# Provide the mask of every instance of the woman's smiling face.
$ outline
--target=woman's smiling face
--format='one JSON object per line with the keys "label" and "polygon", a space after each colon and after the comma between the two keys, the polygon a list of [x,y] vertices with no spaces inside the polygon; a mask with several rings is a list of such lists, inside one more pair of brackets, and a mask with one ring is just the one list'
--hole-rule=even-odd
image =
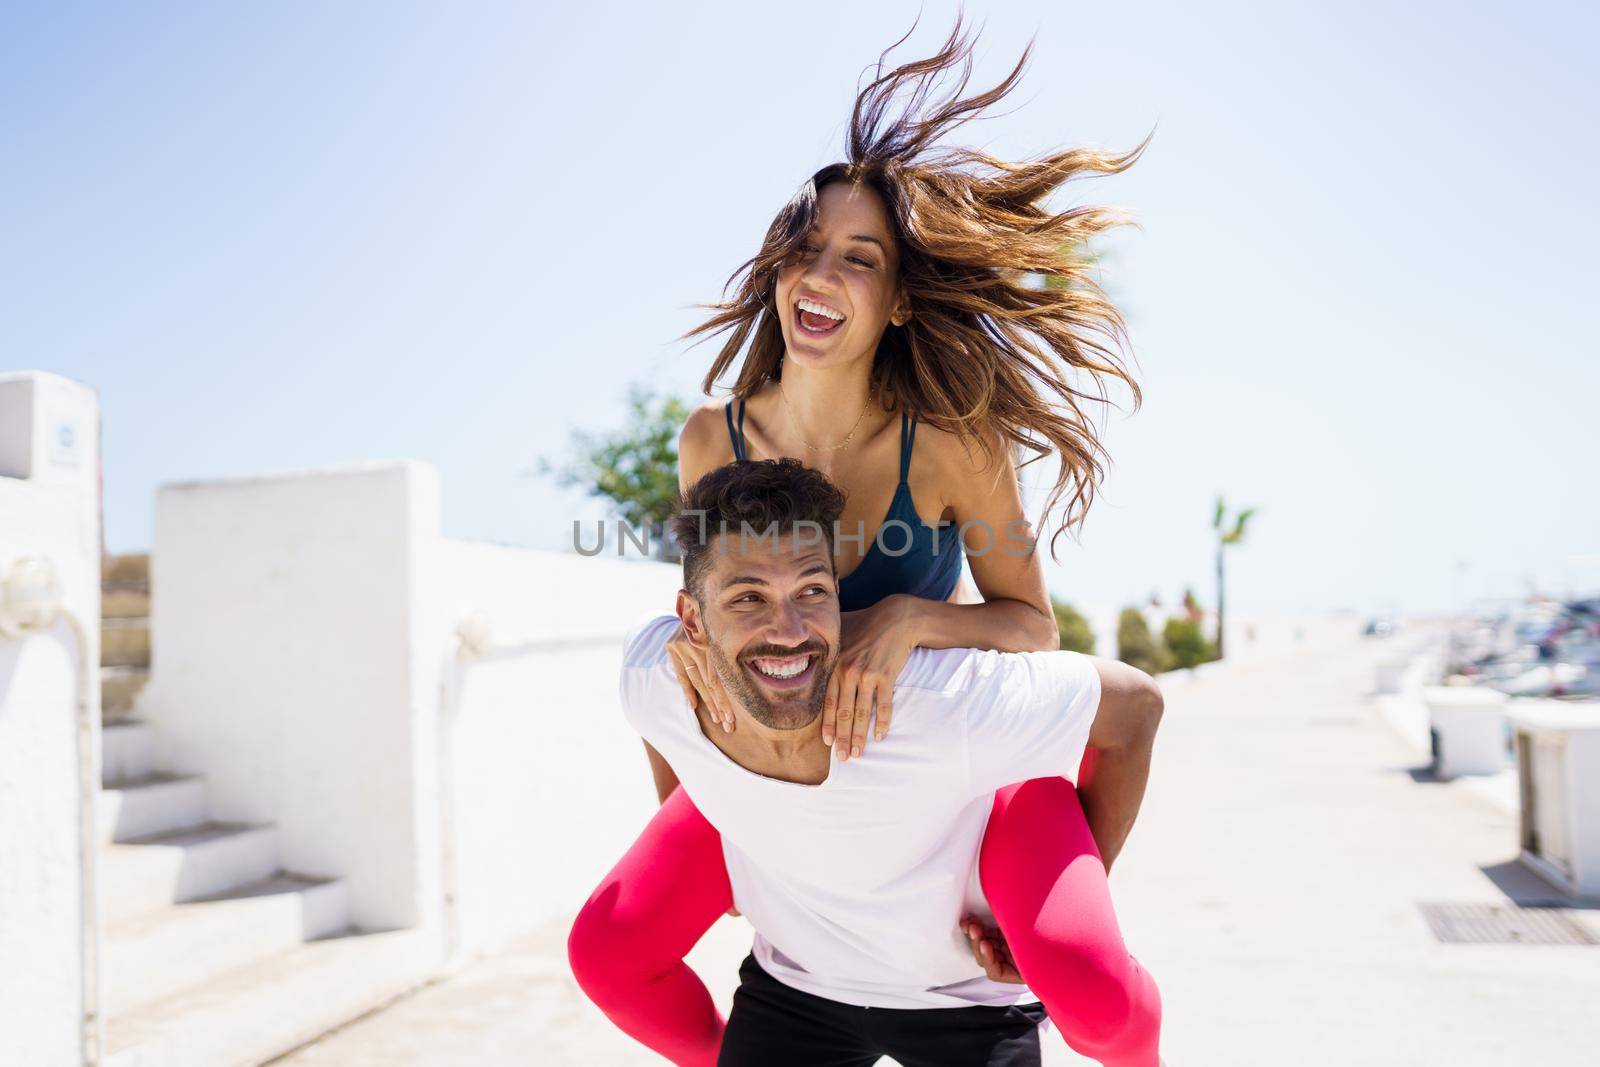
{"label": "woman's smiling face", "polygon": [[798,251],[778,272],[776,297],[787,358],[806,366],[837,366],[860,357],[873,357],[887,323],[903,324],[905,318],[898,278],[898,256],[882,197],[870,187],[839,182],[825,186],[818,195],[814,226]]}

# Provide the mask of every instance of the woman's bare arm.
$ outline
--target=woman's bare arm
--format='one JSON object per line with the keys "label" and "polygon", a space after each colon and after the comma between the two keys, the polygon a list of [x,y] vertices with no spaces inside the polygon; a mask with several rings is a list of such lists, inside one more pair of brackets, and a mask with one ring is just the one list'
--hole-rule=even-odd
{"label": "woman's bare arm", "polygon": [[892,723],[894,683],[913,648],[971,648],[1015,652],[1059,649],[1059,635],[1045,588],[1042,570],[1024,515],[1014,467],[997,434],[991,458],[935,428],[920,429],[913,461],[913,492],[922,488],[921,512],[932,494],[938,502],[937,514],[953,513],[956,523],[941,528],[938,537],[952,539],[966,525],[970,567],[984,600],[978,604],[938,600],[898,593],[843,618],[842,651],[825,699],[821,730],[824,743],[833,745],[839,759],[853,758],[863,752],[871,719],[876,739],[885,739]]}
{"label": "woman's bare arm", "polygon": [[[939,451],[957,524],[976,523],[967,539],[969,562],[984,604],[922,601],[904,606],[916,614],[910,625],[922,647],[970,647],[1010,651],[1035,651],[1059,649],[1059,634],[1043,578],[1041,557],[1025,519],[1014,466],[1001,440],[990,440],[996,459],[981,470],[968,450],[951,455],[949,435],[930,435]],[[1129,836],[1146,790],[1155,730],[1163,708],[1160,690],[1148,675],[1116,660],[1095,658],[1102,683],[1102,702],[1076,782],[1090,830],[1108,870]]]}
{"label": "woman's bare arm", "polygon": [[990,441],[992,458],[948,434],[919,426],[918,453],[929,457],[940,484],[941,503],[953,511],[954,525],[943,527],[941,537],[953,537],[965,526],[967,557],[982,603],[961,603],[903,596],[899,609],[908,613],[914,648],[973,648],[1012,652],[1059,649],[1059,636],[1044,579],[1040,558],[1024,511],[1016,471],[1005,443],[997,434]]}

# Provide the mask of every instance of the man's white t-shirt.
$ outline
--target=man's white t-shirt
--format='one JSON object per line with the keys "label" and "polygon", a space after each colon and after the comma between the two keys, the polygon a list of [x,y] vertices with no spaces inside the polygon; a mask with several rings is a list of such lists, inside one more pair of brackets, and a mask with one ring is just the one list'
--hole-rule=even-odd
{"label": "man's white t-shirt", "polygon": [[1024,986],[991,982],[977,964],[958,924],[964,915],[991,916],[979,885],[976,862],[996,788],[1033,778],[1076,775],[1101,695],[1098,674],[1089,658],[1073,652],[998,653],[965,649],[915,650],[897,679],[891,735],[845,763],[832,761],[827,779],[815,786],[786,782],[753,773],[731,760],[704,735],[677,682],[665,646],[679,621],[670,615],[642,624],[627,638],[620,690],[629,723],[671,764],[687,794],[720,834],[735,904],[756,929],[754,955],[765,971],[793,988],[843,1003],[866,1007],[921,1008],[1015,1004],[1037,999]]}

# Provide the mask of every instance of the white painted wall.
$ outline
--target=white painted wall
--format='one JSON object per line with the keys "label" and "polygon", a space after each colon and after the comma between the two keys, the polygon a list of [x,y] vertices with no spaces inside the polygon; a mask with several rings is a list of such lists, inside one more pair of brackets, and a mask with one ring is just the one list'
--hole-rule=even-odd
{"label": "white painted wall", "polygon": [[676,566],[440,539],[437,473],[423,464],[391,463],[167,486],[158,495],[152,569],[152,678],[139,700],[138,715],[157,726],[167,769],[206,775],[214,818],[279,824],[286,865],[302,873],[340,876],[349,884],[352,920],[368,927],[436,926],[445,947],[480,951],[571,911],[632,840],[655,807],[642,747],[622,718],[616,695],[622,636],[640,618],[672,610],[680,572]]}
{"label": "white painted wall", "polygon": [[447,675],[444,745],[447,821],[453,830],[454,854],[448,865],[458,907],[460,947],[480,952],[575,909],[636,836],[655,808],[655,797],[641,743],[622,717],[617,691],[622,636],[637,620],[672,610],[681,572],[676,565],[524,550],[471,542],[445,541],[441,555],[445,632],[467,619],[485,655],[455,657]]}
{"label": "white painted wall", "polygon": [[439,520],[437,471],[427,464],[399,461],[164,486],[158,493],[152,559],[152,676],[138,703],[138,715],[157,725],[167,768],[206,775],[214,818],[279,824],[285,866],[302,874],[341,876],[347,882],[352,922],[371,929],[437,925],[440,910],[436,728],[441,657],[436,644]]}
{"label": "white painted wall", "polygon": [[[98,402],[93,389],[42,371],[0,375],[0,568],[21,555],[43,555],[55,563],[67,610],[81,623],[78,631],[64,619],[46,631],[16,639],[0,638],[0,1064],[58,1067],[85,1062],[83,1019],[94,981],[85,981],[84,950],[93,950],[98,935],[93,905],[85,906],[82,829],[85,809],[81,783],[98,777],[98,671],[99,645],[99,475]],[[81,681],[87,684],[88,714],[87,751],[80,745],[78,698]]]}

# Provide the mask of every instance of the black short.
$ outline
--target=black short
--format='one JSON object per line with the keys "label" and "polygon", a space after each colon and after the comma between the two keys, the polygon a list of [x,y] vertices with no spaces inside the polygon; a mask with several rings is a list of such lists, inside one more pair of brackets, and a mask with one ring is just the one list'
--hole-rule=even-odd
{"label": "black short", "polygon": [[797,990],[768,975],[750,955],[744,962],[717,1064],[721,1067],[870,1067],[886,1054],[906,1067],[1040,1067],[1041,1053],[1038,1028],[1047,1016],[1042,1004],[916,1009],[867,1008],[844,1004]]}

